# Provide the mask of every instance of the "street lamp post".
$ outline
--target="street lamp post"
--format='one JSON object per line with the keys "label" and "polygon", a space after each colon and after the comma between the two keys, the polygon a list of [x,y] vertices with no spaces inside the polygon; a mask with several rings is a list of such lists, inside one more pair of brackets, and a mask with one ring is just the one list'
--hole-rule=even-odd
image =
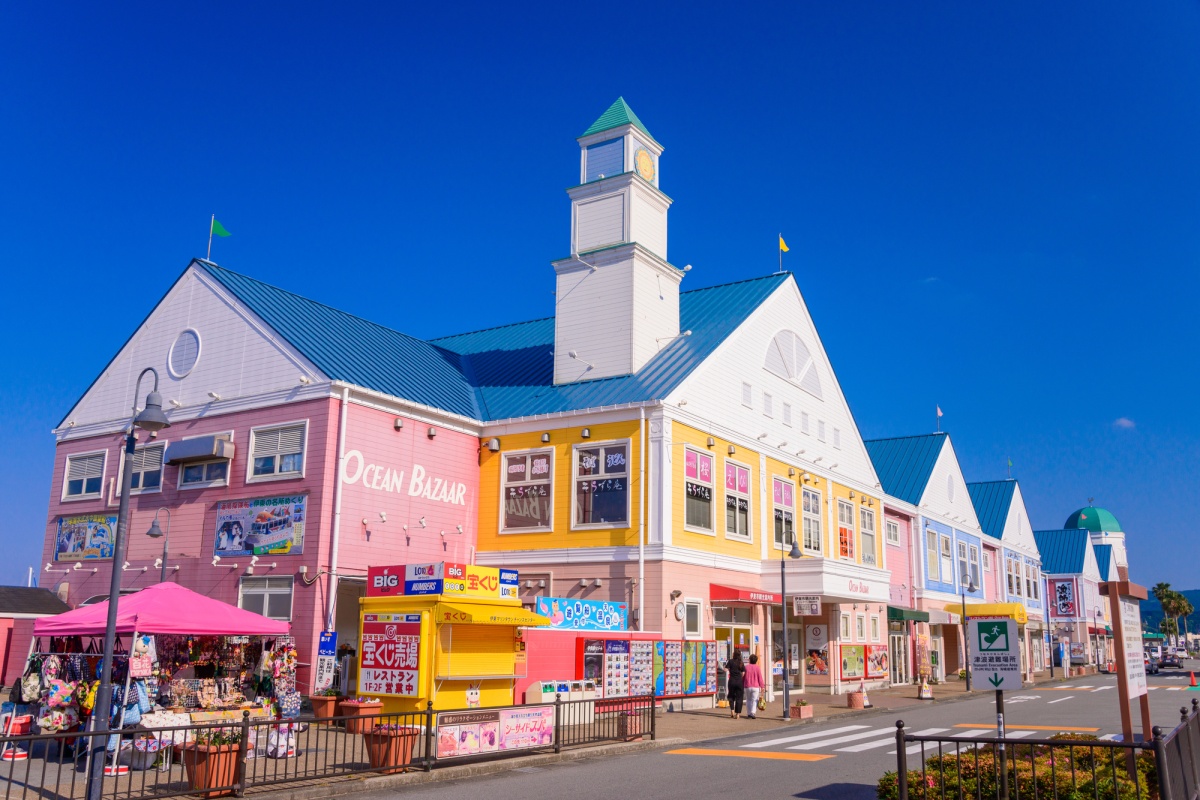
{"label": "street lamp post", "polygon": [[[790,653],[788,637],[786,579],[786,563],[783,550],[781,546],[781,559],[780,563],[781,577],[781,598],[782,614],[781,618],[783,650],[783,672],[782,676],[783,690],[783,707],[782,716],[784,720],[790,719],[790,676],[789,672],[790,662]],[[802,556],[793,530],[791,548],[786,554],[787,558],[798,559]]]}
{"label": "street lamp post", "polygon": [[1096,637],[1095,652],[1095,659],[1097,670],[1099,673],[1101,662],[1101,654],[1100,650],[1101,644],[1101,628],[1099,623],[1101,615],[1101,611],[1098,607],[1094,609],[1094,616]]}
{"label": "street lamp post", "polygon": [[968,622],[965,598],[967,592],[974,593],[979,589],[970,579],[968,575],[964,574],[960,582],[960,591],[962,606],[962,633],[963,637],[966,683],[966,692],[972,692],[972,678],[970,666],[969,634]]}
{"label": "street lamp post", "polygon": [[[146,534],[149,538],[158,538],[162,537],[164,539],[162,556],[161,560],[160,583],[166,581],[170,524],[171,524],[171,512],[169,508],[163,507],[156,510],[154,518],[150,527]],[[167,515],[167,526],[165,534],[158,523],[158,514],[164,510]]]}
{"label": "street lamp post", "polygon": [[[113,656],[115,648],[117,617],[122,572],[118,565],[124,563],[129,511],[129,502],[136,442],[135,427],[154,432],[169,427],[170,423],[162,409],[162,399],[158,391],[158,373],[154,368],[148,367],[139,374],[135,387],[132,418],[126,434],[120,500],[114,545],[101,674],[93,715],[95,731],[102,724],[105,731],[111,729],[111,685]],[[88,780],[88,800],[101,800],[103,787],[102,782],[107,736],[93,736],[90,741],[91,759]],[[137,403],[141,382],[147,373],[154,374],[153,390],[146,396],[145,407],[139,412]]]}

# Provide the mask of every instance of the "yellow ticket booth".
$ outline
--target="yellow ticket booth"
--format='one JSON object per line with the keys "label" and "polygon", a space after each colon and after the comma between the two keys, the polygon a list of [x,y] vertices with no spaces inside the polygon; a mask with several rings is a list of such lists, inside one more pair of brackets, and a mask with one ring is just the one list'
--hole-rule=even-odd
{"label": "yellow ticket booth", "polygon": [[372,568],[368,578],[368,595],[360,600],[360,645],[358,651],[358,694],[383,700],[385,712],[422,711],[430,700],[438,710],[513,705],[516,680],[526,675],[525,647],[520,628],[550,626],[550,620],[524,609],[517,598],[516,571],[449,563]]}

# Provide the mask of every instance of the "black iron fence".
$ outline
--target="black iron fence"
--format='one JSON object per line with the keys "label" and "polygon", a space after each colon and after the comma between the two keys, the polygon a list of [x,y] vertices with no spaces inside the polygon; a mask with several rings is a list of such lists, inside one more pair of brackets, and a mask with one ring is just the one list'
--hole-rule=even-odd
{"label": "black iron fence", "polygon": [[240,721],[124,731],[119,736],[105,732],[71,732],[0,737],[0,800],[82,800],[87,797],[89,752],[104,755],[105,765],[99,796],[116,800],[170,797],[193,794],[208,797],[243,794],[280,785],[342,778],[367,773],[396,773],[474,760],[495,759],[656,736],[656,716],[653,696],[599,700],[579,700],[515,706],[438,710],[393,714],[376,713],[297,720],[253,720],[247,711]]}
{"label": "black iron fence", "polygon": [[960,738],[911,734],[900,720],[897,724],[897,771],[884,776],[878,790],[881,800],[1084,800],[1200,800],[1200,701],[1192,700],[1192,709],[1180,708],[1181,723],[1168,733],[1154,726],[1152,740],[1131,742],[1106,740],[1079,734],[1061,734],[1048,738]]}

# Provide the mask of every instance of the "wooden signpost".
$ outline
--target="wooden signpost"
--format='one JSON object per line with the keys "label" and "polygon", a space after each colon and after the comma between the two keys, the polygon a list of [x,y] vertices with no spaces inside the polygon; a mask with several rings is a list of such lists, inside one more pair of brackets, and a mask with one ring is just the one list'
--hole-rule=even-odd
{"label": "wooden signpost", "polygon": [[[1143,741],[1148,742],[1153,738],[1143,651],[1139,602],[1148,598],[1147,588],[1127,581],[1109,581],[1100,584],[1100,592],[1109,598],[1116,654],[1117,682],[1123,738],[1128,744],[1135,741],[1133,729],[1131,702],[1134,698],[1139,698]],[[1127,751],[1129,756],[1131,775],[1135,769],[1133,749]]]}

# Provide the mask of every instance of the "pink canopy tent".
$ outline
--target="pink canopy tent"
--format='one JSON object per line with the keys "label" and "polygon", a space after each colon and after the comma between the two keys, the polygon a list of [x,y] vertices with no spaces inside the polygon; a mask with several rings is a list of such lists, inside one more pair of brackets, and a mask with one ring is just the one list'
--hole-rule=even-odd
{"label": "pink canopy tent", "polygon": [[[208,597],[171,582],[164,582],[119,598],[116,630],[117,634],[242,635],[286,635],[290,628],[290,623],[271,619]],[[108,605],[106,601],[53,616],[40,618],[34,624],[34,636],[100,636],[106,632]]]}

